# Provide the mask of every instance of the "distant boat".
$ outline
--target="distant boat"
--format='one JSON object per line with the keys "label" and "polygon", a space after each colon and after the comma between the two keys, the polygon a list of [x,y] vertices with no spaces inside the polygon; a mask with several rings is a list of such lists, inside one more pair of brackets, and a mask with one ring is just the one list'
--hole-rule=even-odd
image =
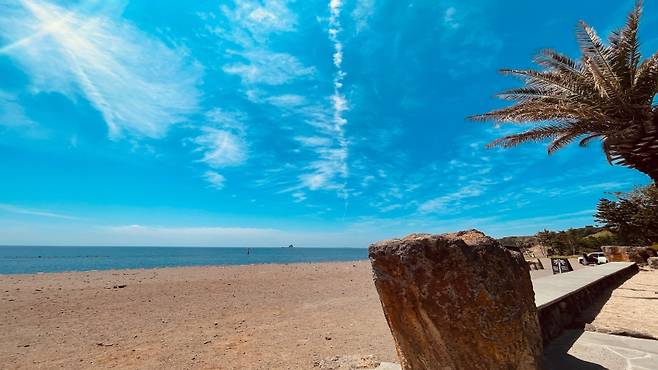
{"label": "distant boat", "polygon": [[289,248],[293,248],[295,246],[291,244],[287,247]]}

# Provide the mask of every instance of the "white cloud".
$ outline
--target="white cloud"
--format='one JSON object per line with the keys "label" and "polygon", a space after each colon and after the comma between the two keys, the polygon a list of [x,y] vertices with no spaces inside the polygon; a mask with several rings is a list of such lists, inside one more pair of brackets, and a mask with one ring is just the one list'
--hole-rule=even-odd
{"label": "white cloud", "polygon": [[[247,119],[246,115],[239,112],[228,112],[217,108],[205,113],[206,120],[205,125],[200,128],[201,134],[189,140],[195,147],[194,152],[201,153],[202,157],[198,160],[213,169],[242,165],[247,160],[248,154],[248,148],[243,121]],[[227,179],[221,174],[213,170],[208,170],[203,174],[203,178],[214,188],[220,190],[224,188]]]}
{"label": "white cloud", "polygon": [[243,50],[237,51],[229,51],[231,55],[239,57],[244,60],[223,65],[224,72],[239,76],[245,84],[281,85],[299,78],[308,78],[315,74],[315,68],[305,66],[296,58],[289,54],[270,50],[268,45],[270,36],[275,33],[295,31],[297,19],[287,6],[288,1],[276,0],[267,0],[263,2],[248,0],[235,1],[235,7],[222,6],[222,12],[229,22],[229,27],[217,27],[212,30],[216,35],[239,46]]}
{"label": "white cloud", "polygon": [[[345,184],[348,173],[347,159],[348,155],[348,142],[346,138],[344,126],[348,123],[343,114],[348,108],[348,103],[342,91],[344,79],[346,75],[342,68],[343,60],[343,46],[339,38],[339,34],[342,30],[340,19],[342,7],[342,0],[329,0],[329,7],[330,14],[328,36],[334,47],[332,58],[335,69],[333,84],[334,90],[330,98],[333,110],[332,121],[329,131],[333,139],[331,144],[317,145],[316,152],[319,158],[308,167],[312,172],[300,176],[302,184],[312,190],[323,189],[338,189],[340,197],[347,199],[348,193]],[[336,182],[342,179],[342,183]]]}
{"label": "white cloud", "polygon": [[447,8],[444,14],[443,21],[445,26],[450,29],[456,29],[460,27],[460,23],[457,21],[455,17],[456,13],[456,8],[454,7],[451,7]]}
{"label": "white cloud", "polygon": [[[211,29],[216,36],[235,46],[236,50],[230,50],[231,61],[223,65],[223,72],[241,77],[247,99],[255,103],[267,104],[280,109],[282,114],[308,124],[313,131],[300,133],[297,129],[294,138],[312,159],[300,169],[302,173],[288,177],[297,179],[298,183],[288,187],[282,192],[297,192],[301,189],[318,190],[336,190],[345,198],[345,183],[348,172],[347,167],[348,144],[343,127],[347,122],[343,115],[350,106],[342,90],[345,73],[342,69],[343,57],[343,46],[338,37],[341,30],[339,18],[343,1],[333,0],[329,1],[329,37],[333,47],[331,56],[334,66],[333,93],[329,96],[323,96],[319,102],[312,94],[305,96],[286,92],[287,85],[301,79],[322,83],[316,80],[317,70],[314,66],[307,66],[294,55],[273,48],[277,34],[297,31],[297,17],[289,10],[287,1],[236,1],[234,6],[222,6],[222,12],[227,21]],[[212,21],[211,17],[203,15],[204,19]],[[317,100],[309,101],[310,97]]]}
{"label": "white cloud", "polygon": [[317,190],[321,189],[328,190],[339,190],[341,197],[345,197],[344,188],[344,184],[336,181],[339,179],[346,178],[348,173],[347,164],[347,150],[341,146],[337,147],[329,147],[319,146],[315,149],[319,159],[311,162],[307,167],[308,173],[300,175],[301,185],[312,190]]}
{"label": "white cloud", "polygon": [[0,210],[3,211],[18,214],[51,218],[55,218],[73,220],[79,219],[80,218],[54,212],[47,210],[42,210],[25,208],[9,204],[0,204]]}
{"label": "white cloud", "polygon": [[295,108],[304,105],[306,102],[306,98],[303,96],[295,94],[286,94],[282,95],[277,95],[269,97],[266,100],[268,103],[281,108]]}
{"label": "white cloud", "polygon": [[168,245],[209,245],[236,246],[241,245],[247,241],[264,246],[275,246],[283,243],[290,244],[289,234],[280,230],[269,228],[237,227],[223,227],[219,226],[201,227],[176,227],[154,226],[135,224],[131,225],[102,227],[101,229],[114,234],[121,235],[121,240],[137,245],[149,244]]}
{"label": "white cloud", "polygon": [[452,207],[458,207],[462,199],[478,197],[484,192],[482,185],[472,184],[462,188],[457,191],[432,199],[425,202],[419,205],[418,210],[419,212],[424,214],[431,213],[443,212],[448,210]]}
{"label": "white cloud", "polygon": [[303,192],[293,192],[292,195],[294,199],[295,202],[298,203],[305,201],[307,198],[305,193]]}
{"label": "white cloud", "polygon": [[369,20],[373,16],[375,8],[375,0],[358,0],[353,10],[351,15],[354,20],[356,28],[356,32],[358,33],[362,31],[368,27]]}
{"label": "white cloud", "polygon": [[322,232],[299,229],[295,230],[286,230],[270,228],[242,226],[165,226],[140,224],[124,225],[103,225],[75,224],[55,225],[51,222],[34,223],[15,222],[13,223],[0,223],[0,233],[3,237],[3,242],[12,245],[44,245],[85,246],[202,246],[225,247],[268,247],[287,246],[292,243],[296,246],[311,247],[366,247],[370,241],[370,236],[350,230],[342,230],[338,232]]}
{"label": "white cloud", "polygon": [[375,180],[375,176],[371,175],[365,175],[367,176],[363,177],[361,184],[362,187],[366,187],[370,185],[370,183],[374,181]]}
{"label": "white cloud", "polygon": [[331,145],[332,144],[332,140],[330,138],[326,137],[320,137],[316,136],[308,137],[299,136],[294,139],[299,142],[305,146],[312,147],[326,147]]}
{"label": "white cloud", "polygon": [[194,150],[203,154],[200,161],[205,163],[212,168],[217,168],[241,165],[247,158],[247,146],[245,140],[238,135],[229,131],[206,126],[201,129],[202,134],[191,140],[198,147]]}
{"label": "white cloud", "polygon": [[287,7],[288,1],[282,0],[267,0],[263,1],[245,0],[238,0],[233,8],[225,5],[221,7],[222,12],[234,27],[227,30],[221,28],[215,29],[215,33],[225,38],[228,38],[244,47],[253,47],[255,43],[261,43],[266,41],[269,34],[276,32],[289,32],[295,30],[297,19],[295,14]]}
{"label": "white cloud", "polygon": [[72,10],[44,1],[22,0],[9,6],[4,4],[0,17],[0,34],[7,43],[0,48],[0,53],[8,55],[15,59],[29,75],[34,91],[60,92],[73,99],[77,96],[84,96],[102,115],[109,129],[110,136],[116,138],[126,133],[158,138],[164,136],[170,125],[186,120],[189,114],[196,112],[200,93],[196,86],[201,75],[200,67],[188,61],[184,52],[170,48],[160,41],[145,34],[135,27],[117,16],[122,11],[115,4],[101,4],[84,2]]}
{"label": "white cloud", "polygon": [[391,211],[402,208],[402,205],[398,204],[390,204],[392,205],[385,206],[380,208],[379,211],[383,213],[391,212]]}
{"label": "white cloud", "polygon": [[248,115],[242,112],[236,111],[227,111],[220,108],[215,108],[205,113],[206,122],[205,123],[207,126],[229,130],[241,135],[245,133],[245,128],[244,121],[248,120]]}
{"label": "white cloud", "polygon": [[497,34],[493,32],[488,22],[487,7],[493,6],[488,1],[478,5],[468,2],[459,2],[452,0],[446,0],[438,4],[438,12],[437,17],[443,30],[437,36],[434,44],[446,52],[440,54],[443,64],[447,65],[446,71],[452,78],[457,78],[470,72],[493,68],[493,64],[502,48],[503,42]]}
{"label": "white cloud", "polygon": [[36,123],[26,116],[24,109],[13,96],[2,91],[0,91],[0,126],[11,128],[32,128],[36,126]]}
{"label": "white cloud", "polygon": [[222,175],[214,171],[209,171],[205,172],[203,176],[210,185],[212,187],[218,190],[220,190],[224,188],[225,184],[225,177]]}
{"label": "white cloud", "polygon": [[236,63],[228,64],[223,67],[224,72],[231,74],[238,75],[245,84],[254,84],[281,85],[299,78],[311,77],[315,72],[315,68],[305,66],[296,58],[290,54],[282,53],[277,53],[265,50],[253,50],[238,54],[247,59],[247,63],[240,62]]}

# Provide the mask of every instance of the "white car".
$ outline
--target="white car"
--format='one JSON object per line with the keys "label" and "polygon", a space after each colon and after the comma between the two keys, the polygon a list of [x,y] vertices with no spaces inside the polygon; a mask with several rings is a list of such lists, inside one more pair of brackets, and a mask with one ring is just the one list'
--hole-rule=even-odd
{"label": "white car", "polygon": [[578,257],[578,262],[583,265],[594,264],[603,264],[608,263],[608,262],[607,258],[603,252],[594,252]]}

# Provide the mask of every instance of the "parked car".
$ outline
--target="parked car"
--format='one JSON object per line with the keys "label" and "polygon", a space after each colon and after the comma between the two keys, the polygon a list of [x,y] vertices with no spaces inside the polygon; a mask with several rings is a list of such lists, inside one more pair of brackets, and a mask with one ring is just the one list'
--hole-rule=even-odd
{"label": "parked car", "polygon": [[603,252],[594,252],[587,254],[583,254],[583,256],[579,257],[578,258],[578,262],[583,265],[596,264],[601,264],[608,263],[608,262],[607,258]]}

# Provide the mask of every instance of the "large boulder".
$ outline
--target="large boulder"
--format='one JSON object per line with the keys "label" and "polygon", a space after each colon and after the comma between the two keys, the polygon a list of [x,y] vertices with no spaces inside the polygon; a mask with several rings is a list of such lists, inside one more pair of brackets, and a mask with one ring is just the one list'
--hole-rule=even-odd
{"label": "large boulder", "polygon": [[649,247],[635,246],[602,246],[601,249],[606,256],[609,262],[635,262],[639,264],[646,264],[648,259],[649,258],[658,256],[658,252],[654,249]]}
{"label": "large boulder", "polygon": [[649,257],[647,261],[650,268],[654,269],[658,269],[658,257]]}
{"label": "large boulder", "polygon": [[386,318],[394,338],[398,355],[403,369],[538,369],[542,350],[542,341],[528,265],[521,254],[506,249],[493,239],[476,230],[440,235],[413,234],[401,239],[388,240],[370,245],[369,252],[374,274],[374,280]]}

